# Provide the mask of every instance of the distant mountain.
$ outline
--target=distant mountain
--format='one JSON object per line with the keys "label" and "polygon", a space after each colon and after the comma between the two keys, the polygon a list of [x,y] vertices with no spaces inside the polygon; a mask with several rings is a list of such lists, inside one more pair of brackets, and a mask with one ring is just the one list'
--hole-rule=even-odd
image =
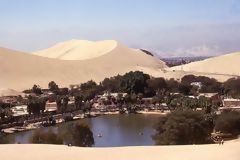
{"label": "distant mountain", "polygon": [[175,57],[165,58],[161,58],[161,60],[163,60],[169,68],[170,67],[181,65],[186,64],[197,61],[201,61],[212,57],[207,57],[201,56],[203,57]]}

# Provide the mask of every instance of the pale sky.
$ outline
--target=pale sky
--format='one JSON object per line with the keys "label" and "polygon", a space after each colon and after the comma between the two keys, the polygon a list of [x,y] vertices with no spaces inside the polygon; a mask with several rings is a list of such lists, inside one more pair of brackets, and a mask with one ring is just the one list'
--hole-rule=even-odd
{"label": "pale sky", "polygon": [[0,46],[22,51],[30,52],[49,47],[56,43],[72,39],[101,40],[114,39],[130,47],[148,49],[155,52],[161,57],[178,56],[205,56],[223,54],[231,52],[240,51],[240,0],[37,0],[0,0]]}

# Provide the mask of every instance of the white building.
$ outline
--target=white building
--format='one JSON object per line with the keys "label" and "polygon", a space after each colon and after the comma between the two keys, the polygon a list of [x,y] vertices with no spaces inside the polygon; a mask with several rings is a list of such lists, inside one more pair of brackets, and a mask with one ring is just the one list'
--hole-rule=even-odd
{"label": "white building", "polygon": [[26,115],[28,114],[27,107],[27,105],[22,105],[20,106],[16,106],[11,108],[12,113],[13,111],[13,116],[17,116]]}

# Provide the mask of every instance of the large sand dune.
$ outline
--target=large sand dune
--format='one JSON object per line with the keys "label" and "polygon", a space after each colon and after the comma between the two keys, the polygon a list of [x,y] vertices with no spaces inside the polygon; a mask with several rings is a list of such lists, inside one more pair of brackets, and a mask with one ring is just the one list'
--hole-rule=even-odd
{"label": "large sand dune", "polygon": [[73,160],[77,159],[86,160],[239,160],[240,156],[240,140],[233,141],[227,142],[223,145],[219,146],[218,144],[206,145],[196,145],[174,146],[166,146],[130,147],[99,148],[87,148],[73,147],[50,145],[36,145],[28,144],[24,145],[20,144],[6,145],[0,145],[1,160],[40,160],[44,159],[59,160]]}
{"label": "large sand dune", "polygon": [[201,75],[215,78],[220,81],[224,81],[231,77],[240,76],[240,53],[236,53],[208,59],[203,61],[195,62],[186,65],[167,68],[164,62],[153,56],[147,54],[140,50],[132,49],[125,46],[115,41],[109,41],[94,42],[79,40],[73,40],[61,43],[60,43],[48,49],[37,52],[33,54],[20,52],[4,48],[0,48],[0,88],[11,88],[17,90],[22,90],[31,88],[35,84],[39,85],[44,88],[47,87],[48,83],[53,80],[61,86],[67,87],[71,84],[79,84],[92,79],[97,82],[101,81],[105,78],[124,74],[130,71],[141,71],[155,77],[160,77],[180,79],[183,76],[188,74]]}
{"label": "large sand dune", "polygon": [[83,40],[71,40],[65,42],[59,43],[50,48],[35,52],[34,53],[34,54],[50,58],[55,58],[65,60],[82,60],[89,59],[101,56],[108,53],[112,51],[118,46],[118,42],[117,42],[113,40],[100,41],[96,42]]}
{"label": "large sand dune", "polygon": [[169,68],[169,70],[181,71],[182,70],[186,72],[194,72],[212,74],[221,75],[231,75],[240,76],[240,56],[240,52],[235,52],[237,53],[233,53],[220,56],[207,59],[203,60],[204,61],[193,62],[185,65]]}
{"label": "large sand dune", "polygon": [[[76,59],[78,60],[62,60],[57,58],[64,58],[61,57],[48,58],[36,55],[19,52],[3,48],[0,48],[0,88],[12,88],[17,90],[21,90],[31,88],[33,84],[37,84],[43,87],[47,87],[48,83],[53,80],[61,86],[68,86],[71,84],[78,84],[92,79],[98,82],[103,80],[104,78],[126,73],[126,72],[139,70],[144,72],[153,76],[157,76],[162,74],[161,68],[166,67],[164,62],[139,50],[134,50],[129,48],[114,41],[107,41],[107,46],[103,49],[112,49],[108,52],[105,50],[98,55],[94,54],[95,57],[87,57],[88,55],[81,57],[76,56],[77,52],[65,54],[68,58]],[[55,52],[52,53],[55,55]],[[106,42],[102,42],[105,44]]]}

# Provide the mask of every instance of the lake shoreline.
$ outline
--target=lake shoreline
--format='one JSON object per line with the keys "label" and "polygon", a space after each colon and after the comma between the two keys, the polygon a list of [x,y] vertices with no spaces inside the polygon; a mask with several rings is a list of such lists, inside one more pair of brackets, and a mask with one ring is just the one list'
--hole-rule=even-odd
{"label": "lake shoreline", "polygon": [[[20,132],[24,132],[41,128],[44,128],[38,126],[42,123],[41,122],[37,122],[35,123],[30,123],[26,126],[24,127],[20,127],[16,126],[8,128],[3,129],[0,131],[6,134],[12,134]],[[85,117],[82,115],[78,115],[74,116],[72,121],[76,121],[76,120],[88,118],[92,118],[100,116],[111,115],[118,115],[121,113],[118,111],[114,112],[92,112],[90,113],[90,117]],[[152,115],[165,115],[171,112],[152,111],[137,111],[137,113],[132,113],[135,114],[145,114]],[[67,122],[69,121],[65,121],[62,119],[59,120],[58,119],[56,124],[62,124]]]}

